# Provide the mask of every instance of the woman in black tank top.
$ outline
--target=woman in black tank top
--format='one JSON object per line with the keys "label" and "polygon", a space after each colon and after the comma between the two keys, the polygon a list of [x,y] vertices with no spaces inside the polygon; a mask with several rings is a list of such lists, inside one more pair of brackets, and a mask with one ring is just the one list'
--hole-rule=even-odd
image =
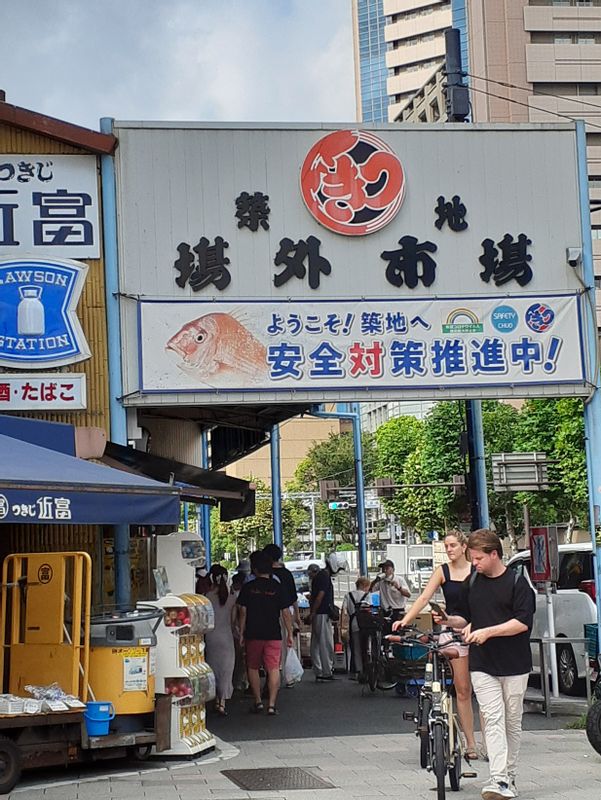
{"label": "woman in black tank top", "polygon": [[[449,616],[454,613],[459,597],[462,582],[471,575],[472,567],[466,558],[467,536],[460,531],[451,530],[445,537],[444,541],[448,562],[435,570],[423,591],[409,609],[402,620],[393,623],[393,630],[398,630],[411,624],[441,588],[445,599],[446,612]],[[457,648],[459,655],[451,660],[459,720],[466,739],[466,755],[470,760],[477,759],[479,751],[475,742],[472,701],[472,687],[469,673],[468,658],[469,647],[460,644]]]}

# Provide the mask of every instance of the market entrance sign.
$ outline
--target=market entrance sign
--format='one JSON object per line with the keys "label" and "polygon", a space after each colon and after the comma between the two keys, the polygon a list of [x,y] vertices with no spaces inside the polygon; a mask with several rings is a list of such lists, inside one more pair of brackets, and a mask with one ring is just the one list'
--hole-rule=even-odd
{"label": "market entrance sign", "polygon": [[309,126],[254,127],[116,123],[120,258],[120,281],[125,403],[131,405],[183,402],[240,402],[409,398],[417,390],[423,398],[584,394],[588,391],[583,340],[587,312],[578,273],[582,247],[575,129],[570,125],[514,126],[386,126],[370,131]]}

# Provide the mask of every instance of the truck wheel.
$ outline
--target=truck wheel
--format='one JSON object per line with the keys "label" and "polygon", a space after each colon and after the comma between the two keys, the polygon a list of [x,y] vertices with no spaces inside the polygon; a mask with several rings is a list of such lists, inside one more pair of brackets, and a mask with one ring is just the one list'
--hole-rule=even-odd
{"label": "truck wheel", "polygon": [[137,745],[131,746],[128,750],[129,755],[133,760],[140,761],[146,761],[150,757],[152,750],[152,745],[148,744],[149,745]]}
{"label": "truck wheel", "polygon": [[21,773],[21,754],[17,745],[10,739],[6,737],[0,736],[0,794],[7,794],[13,789],[19,780]]}
{"label": "truck wheel", "polygon": [[586,731],[588,739],[592,747],[601,755],[601,702],[595,702],[590,708],[588,712],[586,724]]}

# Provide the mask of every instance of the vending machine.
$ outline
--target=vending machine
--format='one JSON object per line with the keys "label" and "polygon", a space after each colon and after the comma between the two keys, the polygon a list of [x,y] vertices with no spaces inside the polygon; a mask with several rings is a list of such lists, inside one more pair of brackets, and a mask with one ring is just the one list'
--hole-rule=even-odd
{"label": "vending machine", "polygon": [[196,569],[206,564],[204,540],[196,533],[190,531],[156,536],[156,568],[154,572],[158,599],[138,604],[141,609],[151,607],[162,610],[163,616],[156,630],[156,692],[171,697],[171,748],[160,755],[195,755],[215,746],[215,739],[206,727],[206,713],[205,704],[215,698],[215,678],[204,657],[204,633],[214,628],[214,612],[210,601],[204,596],[195,594]]}
{"label": "vending machine", "polygon": [[196,755],[215,746],[215,739],[206,727],[206,713],[205,704],[215,698],[215,680],[212,670],[205,661],[203,634],[214,628],[214,613],[210,601],[202,595],[190,594],[168,594],[159,599],[139,604],[139,608],[153,607],[162,611],[162,619],[156,629],[157,646],[156,650],[155,683],[157,692],[171,697],[171,748],[161,752],[161,756]]}
{"label": "vending machine", "polygon": [[205,543],[199,534],[190,531],[177,532],[156,537],[156,564],[157,568],[163,567],[167,575],[170,590],[176,594],[185,592],[194,593],[196,584],[196,569],[204,567],[206,563]]}

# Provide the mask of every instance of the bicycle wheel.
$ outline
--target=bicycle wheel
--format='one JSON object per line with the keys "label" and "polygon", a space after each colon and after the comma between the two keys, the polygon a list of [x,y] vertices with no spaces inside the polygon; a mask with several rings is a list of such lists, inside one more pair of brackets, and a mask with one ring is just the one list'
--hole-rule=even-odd
{"label": "bicycle wheel", "polygon": [[381,654],[378,660],[377,679],[377,688],[383,691],[389,691],[393,689],[397,686],[398,681],[392,674],[391,667],[385,655]]}
{"label": "bicycle wheel", "polygon": [[374,633],[370,633],[367,639],[366,646],[366,657],[365,672],[368,685],[371,691],[375,693],[377,686],[377,680],[378,658],[376,637]]}
{"label": "bicycle wheel", "polygon": [[432,756],[433,764],[432,764],[437,783],[437,800],[445,800],[445,781],[446,769],[445,746],[443,726],[442,722],[436,722],[433,727],[433,738],[432,743],[433,751]]}
{"label": "bicycle wheel", "polygon": [[449,777],[451,790],[455,792],[460,790],[460,783],[462,772],[461,764],[462,760],[461,752],[457,749],[453,754],[449,770]]}
{"label": "bicycle wheel", "polygon": [[418,734],[420,742],[420,764],[421,768],[426,769],[428,765],[429,737],[428,718],[430,713],[431,703],[431,699],[429,695],[424,695],[421,702],[420,708],[418,708]]}

